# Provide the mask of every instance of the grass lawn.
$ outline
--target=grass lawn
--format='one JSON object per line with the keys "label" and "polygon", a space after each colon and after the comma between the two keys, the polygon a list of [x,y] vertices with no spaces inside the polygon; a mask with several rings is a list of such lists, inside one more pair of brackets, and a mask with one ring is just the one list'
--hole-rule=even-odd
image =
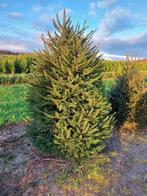
{"label": "grass lawn", "polygon": [[13,85],[9,86],[0,86],[0,126],[2,126],[9,123],[18,122],[23,121],[29,117],[26,105],[26,101],[25,100],[27,92],[27,87],[24,85]]}

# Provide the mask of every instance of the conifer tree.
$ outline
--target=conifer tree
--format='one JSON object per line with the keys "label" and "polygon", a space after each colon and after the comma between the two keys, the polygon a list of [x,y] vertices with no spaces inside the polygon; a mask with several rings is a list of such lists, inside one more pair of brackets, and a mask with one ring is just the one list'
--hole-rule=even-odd
{"label": "conifer tree", "polygon": [[119,126],[124,125],[122,124],[126,121],[129,123],[135,122],[136,110],[136,106],[140,98],[142,97],[143,93],[143,79],[140,74],[138,70],[135,67],[136,62],[137,64],[136,58],[130,57],[132,58],[128,57],[126,59],[126,63],[122,75],[118,77],[116,86],[112,91],[110,95],[110,100],[112,107],[112,112],[115,113],[116,121],[116,125]]}
{"label": "conifer tree", "polygon": [[48,31],[48,37],[44,38],[44,35],[42,38],[44,45],[44,49],[37,54],[37,59],[33,68],[33,74],[30,85],[28,100],[30,111],[32,115],[32,124],[28,132],[28,133],[34,144],[44,151],[53,153],[57,152],[66,158],[73,160],[80,160],[94,156],[104,148],[106,144],[105,140],[109,139],[113,126],[113,115],[109,116],[112,107],[107,102],[102,93],[102,78],[101,80],[102,65],[101,56],[97,47],[93,45],[91,39],[92,39],[93,31],[86,35],[85,31],[87,28],[86,24],[81,28],[79,24],[74,28],[71,22],[70,17],[66,18],[66,14],[64,11],[62,24],[60,21],[57,14],[56,20],[53,21],[56,32],[53,36]]}

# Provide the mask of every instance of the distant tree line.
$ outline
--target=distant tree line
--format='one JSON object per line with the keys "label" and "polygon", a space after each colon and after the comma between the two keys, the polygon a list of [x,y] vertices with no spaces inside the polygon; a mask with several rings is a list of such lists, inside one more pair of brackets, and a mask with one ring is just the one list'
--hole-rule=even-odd
{"label": "distant tree line", "polygon": [[[104,67],[104,71],[107,72],[115,72],[122,73],[126,63],[126,61],[115,61],[105,60],[103,61]],[[147,61],[139,60],[138,61],[136,60],[135,64],[134,62],[134,67],[141,71],[146,71],[147,69]]]}
{"label": "distant tree line", "polygon": [[29,73],[31,72],[31,68],[33,63],[35,60],[35,55],[33,54],[20,54],[18,55],[4,55],[0,56],[0,73],[6,74],[21,73]]}
{"label": "distant tree line", "polygon": [[[0,73],[6,74],[21,73],[30,73],[34,62],[36,59],[36,54],[32,53],[30,54],[20,54],[2,55],[0,57]],[[125,66],[125,61],[117,61],[103,60],[104,77],[109,78],[113,77],[113,78],[117,77],[118,74],[122,74],[124,66]],[[147,61],[143,60],[141,60],[136,62],[134,66],[140,71],[144,71],[143,72],[147,71]],[[145,72],[145,76],[147,75]]]}

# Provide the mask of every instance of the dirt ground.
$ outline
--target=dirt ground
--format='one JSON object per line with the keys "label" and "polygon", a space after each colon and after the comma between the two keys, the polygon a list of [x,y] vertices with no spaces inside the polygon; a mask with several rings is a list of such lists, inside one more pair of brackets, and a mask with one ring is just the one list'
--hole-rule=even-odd
{"label": "dirt ground", "polygon": [[[25,132],[25,124],[18,124],[5,127],[0,129],[0,196],[13,196],[22,195],[26,196],[55,195],[59,196],[66,195],[70,196],[75,195],[81,195],[75,193],[71,191],[66,192],[57,186],[55,182],[58,176],[63,169],[70,167],[70,162],[54,159],[50,157],[44,157],[37,152],[30,143],[26,137]],[[86,195],[115,196],[147,196],[147,134],[146,130],[142,131],[137,134],[132,133],[128,134],[122,134],[120,138],[117,132],[110,140],[109,149],[117,154],[113,159],[112,157],[111,166],[112,169],[111,174],[109,186],[105,187],[98,193],[90,193]]]}

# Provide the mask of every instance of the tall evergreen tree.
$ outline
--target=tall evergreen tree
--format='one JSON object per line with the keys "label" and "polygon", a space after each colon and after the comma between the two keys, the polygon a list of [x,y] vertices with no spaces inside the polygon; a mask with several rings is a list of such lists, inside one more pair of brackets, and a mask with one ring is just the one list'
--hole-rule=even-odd
{"label": "tall evergreen tree", "polygon": [[93,31],[86,35],[85,31],[87,28],[86,23],[81,29],[79,24],[74,28],[69,17],[68,19],[64,11],[62,24],[60,21],[57,14],[56,21],[53,20],[55,29],[56,29],[54,36],[49,33],[47,38],[42,37],[44,45],[44,49],[38,53],[36,62],[33,69],[32,80],[31,78],[28,100],[30,111],[32,115],[32,124],[28,132],[30,137],[35,145],[45,152],[53,152],[57,151],[65,157],[71,160],[81,160],[95,155],[103,149],[106,145],[105,140],[109,138],[113,127],[113,115],[109,116],[111,108],[102,93],[102,82],[101,78],[102,66],[101,56],[97,47],[93,45],[91,39],[92,39]]}

